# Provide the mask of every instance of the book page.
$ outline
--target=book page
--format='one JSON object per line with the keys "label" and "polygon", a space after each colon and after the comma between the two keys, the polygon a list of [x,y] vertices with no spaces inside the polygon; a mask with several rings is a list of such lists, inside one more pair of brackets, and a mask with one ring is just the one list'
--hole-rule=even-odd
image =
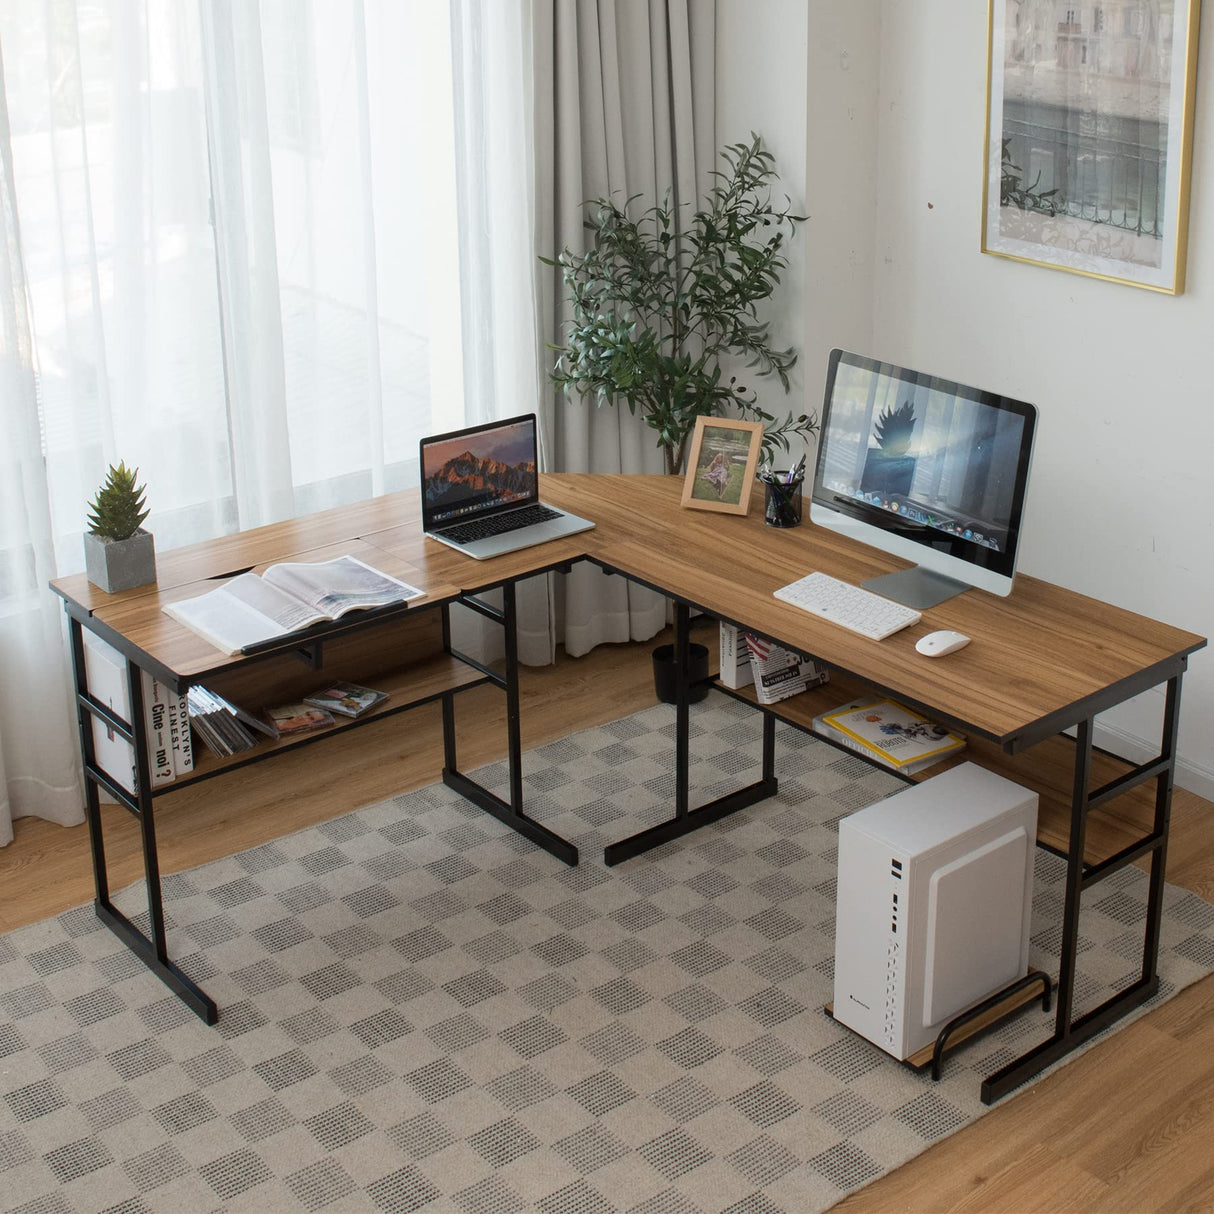
{"label": "book page", "polygon": [[217,589],[197,597],[166,605],[165,612],[227,654],[234,654],[249,645],[281,636],[325,617],[269,584],[255,574],[245,573]]}
{"label": "book page", "polygon": [[367,565],[353,557],[346,555],[324,563],[284,563],[275,565],[266,570],[262,580],[299,600],[317,613],[317,618],[337,619],[349,610],[389,605],[422,596],[422,591]]}

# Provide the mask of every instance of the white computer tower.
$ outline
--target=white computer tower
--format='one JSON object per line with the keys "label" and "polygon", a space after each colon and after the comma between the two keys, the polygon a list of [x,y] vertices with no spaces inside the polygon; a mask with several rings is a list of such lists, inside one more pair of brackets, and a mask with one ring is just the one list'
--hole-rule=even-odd
{"label": "white computer tower", "polygon": [[1036,793],[968,762],[846,817],[840,822],[833,1017],[899,1059],[905,1059],[932,1042],[946,1022],[1026,973],[1038,800]]}

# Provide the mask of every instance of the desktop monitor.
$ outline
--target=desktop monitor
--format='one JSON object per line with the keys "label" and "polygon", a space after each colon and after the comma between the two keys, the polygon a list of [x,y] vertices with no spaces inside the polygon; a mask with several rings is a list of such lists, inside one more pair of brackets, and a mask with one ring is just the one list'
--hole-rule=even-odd
{"label": "desktop monitor", "polygon": [[811,521],[916,563],[915,567],[864,582],[865,587],[916,608],[927,608],[973,586],[1004,596],[1012,590],[1036,417],[1033,405],[837,349],[831,352],[811,502]]}

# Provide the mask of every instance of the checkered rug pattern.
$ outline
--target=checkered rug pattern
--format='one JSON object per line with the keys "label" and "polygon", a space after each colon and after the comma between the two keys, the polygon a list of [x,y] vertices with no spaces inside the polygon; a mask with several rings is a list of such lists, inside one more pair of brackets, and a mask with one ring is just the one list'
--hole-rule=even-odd
{"label": "checkered rug pattern", "polygon": [[[10,1211],[457,1211],[480,1214],[821,1210],[981,1115],[979,1078],[1049,1033],[1040,1005],[954,1055],[937,1085],[830,1021],[837,820],[901,787],[892,777],[788,727],[777,732],[779,796],[611,870],[602,865],[602,845],[665,818],[673,796],[673,710],[660,706],[528,753],[525,788],[533,814],[582,848],[582,865],[568,869],[441,786],[431,786],[165,880],[172,955],[221,1005],[219,1024],[205,1027],[98,922],[87,905],[0,938],[0,1206]],[[1082,924],[1080,1006],[1132,981],[1141,937],[1146,880],[1131,868],[1088,900]],[[757,778],[761,725],[755,712],[717,694],[692,709],[693,788],[699,802]],[[1195,895],[1169,887],[1162,949],[1163,999],[1214,968],[1214,909]],[[1038,853],[1033,963],[1051,969],[1064,875],[1061,861]],[[144,903],[139,885],[117,899],[134,916]],[[491,787],[505,787],[504,763],[479,773]]]}

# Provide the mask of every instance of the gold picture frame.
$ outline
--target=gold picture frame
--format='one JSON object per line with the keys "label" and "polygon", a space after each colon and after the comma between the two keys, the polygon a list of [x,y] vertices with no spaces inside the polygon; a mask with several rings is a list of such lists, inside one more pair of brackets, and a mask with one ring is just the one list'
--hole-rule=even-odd
{"label": "gold picture frame", "polygon": [[1116,4],[1077,0],[1073,7],[1050,0],[989,0],[987,102],[981,250],[985,253],[1174,295],[1184,291],[1200,0],[1121,0]]}
{"label": "gold picture frame", "polygon": [[681,502],[681,506],[714,512],[744,515],[748,512],[750,495],[757,469],[763,432],[762,423],[725,418],[699,416],[691,440],[687,469]]}

